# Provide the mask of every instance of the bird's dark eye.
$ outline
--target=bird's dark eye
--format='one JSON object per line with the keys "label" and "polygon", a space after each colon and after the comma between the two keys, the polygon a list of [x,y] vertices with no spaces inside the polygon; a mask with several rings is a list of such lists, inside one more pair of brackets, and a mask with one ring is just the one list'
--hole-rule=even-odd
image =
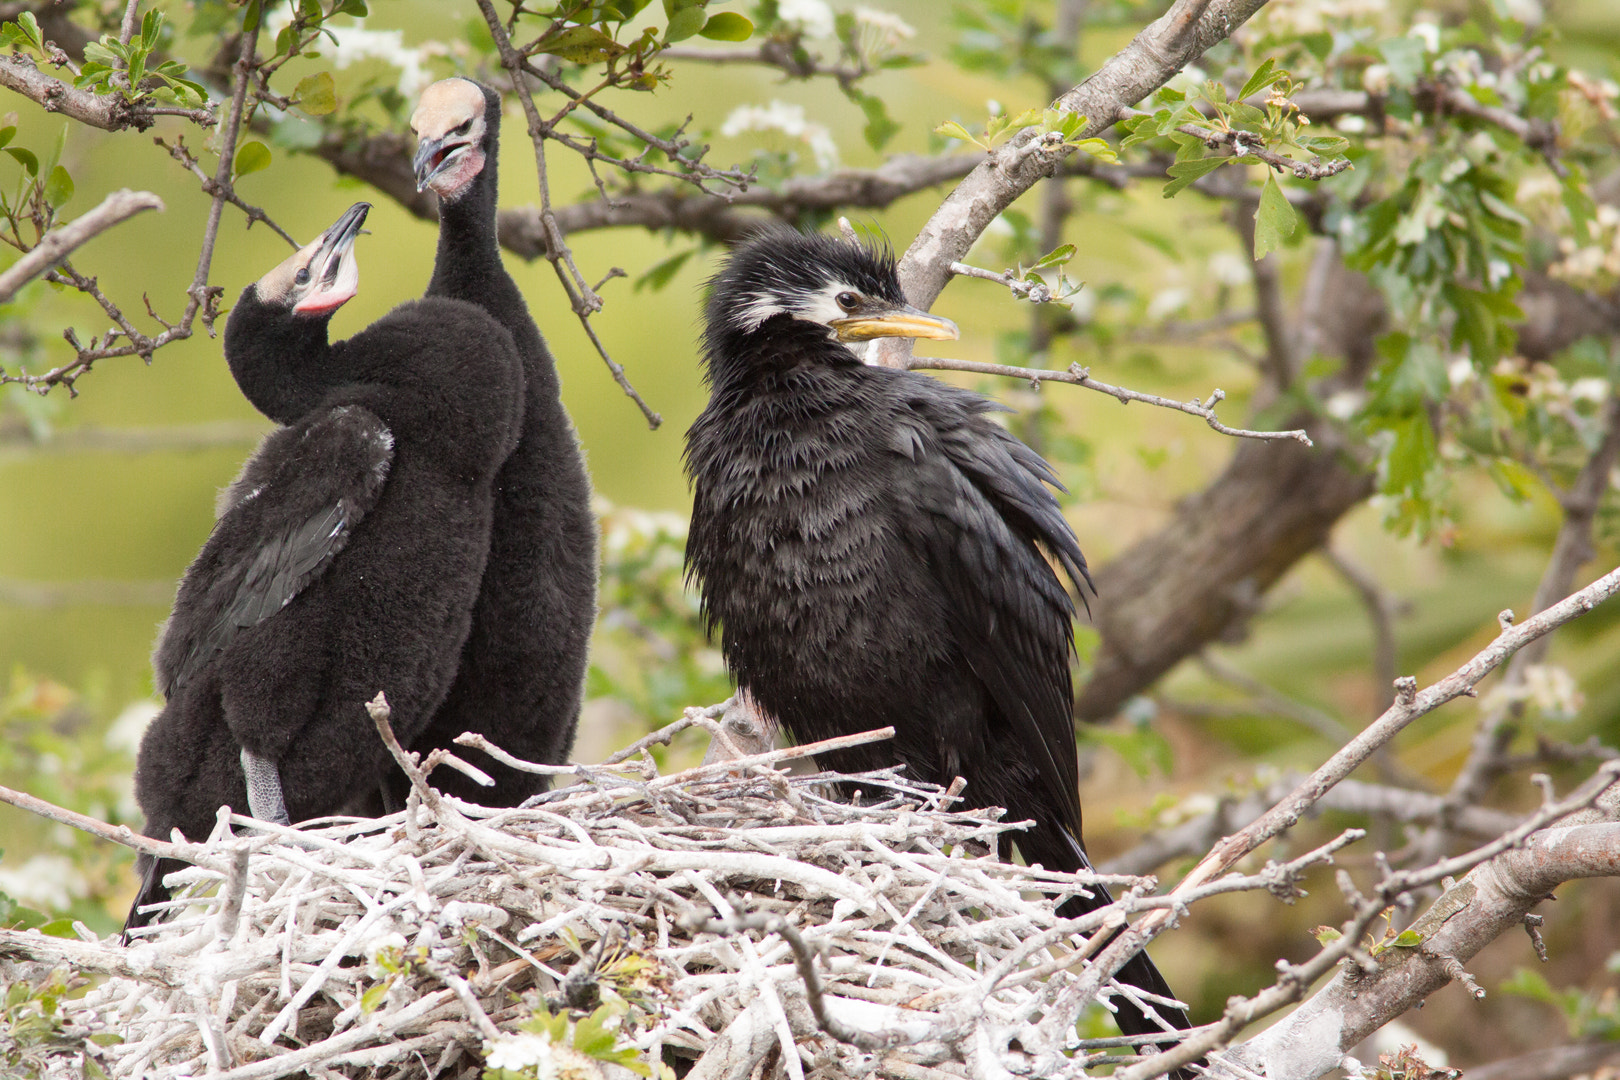
{"label": "bird's dark eye", "polygon": [[472,120],[469,118],[453,130],[450,134],[457,135],[466,135],[470,130]]}
{"label": "bird's dark eye", "polygon": [[309,268],[307,266],[299,269],[295,275],[294,281],[296,285],[302,286],[308,283],[311,276]]}
{"label": "bird's dark eye", "polygon": [[859,302],[859,297],[855,292],[849,291],[840,292],[834,300],[843,311],[851,311],[855,309]]}

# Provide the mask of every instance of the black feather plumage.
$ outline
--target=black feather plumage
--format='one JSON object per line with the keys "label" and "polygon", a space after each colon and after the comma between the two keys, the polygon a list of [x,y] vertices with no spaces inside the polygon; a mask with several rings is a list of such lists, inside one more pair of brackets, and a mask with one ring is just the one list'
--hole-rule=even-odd
{"label": "black feather plumage", "polygon": [[[520,441],[498,475],[490,556],[455,684],[438,712],[412,748],[424,753],[471,729],[520,759],[554,764],[565,762],[572,748],[582,699],[589,641],[596,615],[598,537],[584,461],[571,421],[561,401],[557,368],[518,288],[502,262],[496,236],[497,174],[500,97],[491,89],[475,84],[484,98],[483,166],[462,194],[440,206],[439,248],[427,296],[452,298],[476,304],[510,332],[521,357],[527,388]],[[473,749],[456,747],[456,753],[471,760],[497,780],[495,789],[482,788],[456,771],[442,770],[433,780],[447,792],[486,805],[515,805],[548,787],[548,778],[511,769]]]}
{"label": "black feather plumage", "polygon": [[[1074,603],[1045,554],[1053,556],[1080,592],[1090,585],[1083,554],[1051,491],[1058,479],[1040,457],[992,420],[992,402],[923,375],[864,365],[828,328],[829,297],[875,309],[904,306],[892,258],[834,238],[772,229],[735,251],[714,280],[705,318],[704,351],[712,400],[688,433],[687,466],[695,494],[686,563],[737,684],[802,742],[893,724],[895,740],[831,753],[823,764],[850,773],[902,763],[913,777],[943,785],[963,776],[968,806],[1005,806],[1009,819],[1035,821],[1016,841],[1029,860],[1069,872],[1084,867],[1070,668]],[[1155,993],[1172,995],[1144,954],[1122,969],[1121,978]],[[1130,1035],[1163,1030],[1123,1002],[1118,1021]],[[1070,900],[1063,913],[1074,916],[1109,901],[1100,888],[1096,897]]]}
{"label": "black feather plumage", "polygon": [[[407,303],[345,342],[327,344],[328,316],[295,315],[286,304],[263,301],[251,285],[230,315],[225,334],[226,355],[245,394],[270,417],[286,424],[266,437],[225,500],[224,512],[184,579],[153,661],[169,700],[142,740],[135,790],[151,836],[167,840],[172,828],[197,841],[209,835],[220,805],[247,810],[242,749],[277,763],[288,814],[294,822],[339,812],[381,785],[391,763],[364,706],[380,690],[387,693],[396,730],[404,742],[419,736],[452,684],[489,549],[494,476],[515,442],[522,396],[521,367],[509,334],[480,309],[455,300],[433,299]],[[126,925],[150,921],[140,906],[165,897],[160,875],[172,866],[142,859],[145,881]]]}

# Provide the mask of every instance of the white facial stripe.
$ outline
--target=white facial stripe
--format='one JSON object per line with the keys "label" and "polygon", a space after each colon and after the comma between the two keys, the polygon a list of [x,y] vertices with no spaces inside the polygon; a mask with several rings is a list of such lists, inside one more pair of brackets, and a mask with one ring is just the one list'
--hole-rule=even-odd
{"label": "white facial stripe", "polygon": [[753,331],[770,318],[779,314],[789,314],[795,318],[827,326],[834,320],[847,317],[848,313],[836,303],[836,296],[847,291],[860,291],[843,282],[833,281],[811,293],[795,293],[789,296],[773,295],[757,295],[733,315],[734,320],[744,331]]}

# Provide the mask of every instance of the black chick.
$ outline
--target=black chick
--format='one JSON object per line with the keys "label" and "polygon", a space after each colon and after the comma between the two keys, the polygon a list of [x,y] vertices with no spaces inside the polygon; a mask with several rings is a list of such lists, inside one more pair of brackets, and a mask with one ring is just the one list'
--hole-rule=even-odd
{"label": "black chick", "polygon": [[[141,742],[135,784],[148,835],[167,839],[172,828],[197,841],[209,835],[222,804],[284,822],[340,813],[361,793],[377,790],[391,763],[364,706],[379,690],[386,692],[401,740],[418,736],[452,684],[488,551],[494,476],[515,442],[522,396],[521,366],[509,335],[478,307],[435,298],[407,303],[345,342],[327,344],[329,316],[356,292],[357,274],[352,247],[369,206],[357,203],[332,229],[244,291],[227,324],[224,351],[248,399],[285,426],[268,435],[224,498],[224,512],[184,578],[153,658],[157,683],[168,702]],[[176,864],[141,858],[144,881],[125,930],[151,921],[141,906],[168,897],[160,878]],[[244,777],[244,766],[260,784],[256,792]]]}
{"label": "black chick", "polygon": [[[500,472],[489,560],[456,683],[414,749],[448,746],[463,731],[478,732],[517,758],[554,765],[566,761],[573,744],[582,698],[589,640],[596,616],[598,541],[588,478],[573,426],[563,406],[555,363],[499,253],[496,231],[499,94],[467,79],[453,78],[428,86],[410,123],[421,142],[414,162],[419,186],[439,195],[440,227],[436,263],[426,295],[455,298],[479,305],[512,334],[522,361],[528,391],[519,444]],[[496,788],[481,788],[459,773],[442,770],[433,782],[451,794],[491,806],[512,806],[549,787],[548,778],[514,770],[475,750],[456,748],[496,780]]]}
{"label": "black chick", "polygon": [[[772,228],[734,251],[712,283],[703,339],[710,402],[689,431],[686,460],[695,495],[686,565],[738,686],[802,742],[894,725],[894,740],[826,754],[823,765],[852,774],[903,763],[908,776],[943,786],[964,777],[966,806],[1005,806],[1010,821],[1034,820],[1015,841],[1028,860],[1069,873],[1085,867],[1071,703],[1072,600],[1040,548],[1054,555],[1078,590],[1089,584],[1083,554],[1047,485],[1059,482],[1042,458],[991,420],[996,405],[972,393],[914,373],[864,365],[845,343],[887,336],[956,338],[955,325],[907,306],[890,255],[824,236]],[[1158,994],[1174,996],[1145,953],[1121,969],[1121,980]],[[1117,1019],[1126,1034],[1157,1033],[1164,1028],[1122,1001]],[[1066,902],[1060,913],[1073,917],[1110,901],[1104,889]],[[1159,1009],[1178,1028],[1188,1024],[1179,1011]]]}

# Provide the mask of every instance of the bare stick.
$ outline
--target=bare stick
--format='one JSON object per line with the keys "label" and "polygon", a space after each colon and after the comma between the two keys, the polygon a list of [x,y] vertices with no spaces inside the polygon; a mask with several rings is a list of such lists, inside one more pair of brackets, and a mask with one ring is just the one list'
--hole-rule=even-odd
{"label": "bare stick", "polygon": [[[164,210],[164,204],[158,196],[149,192],[120,189],[111,193],[97,206],[68,224],[45,235],[36,246],[0,275],[0,304],[8,301],[24,284],[50,269],[74,250],[98,234],[145,210]],[[6,64],[0,59],[0,71]]]}
{"label": "bare stick", "polygon": [[[1420,693],[1413,679],[1401,679],[1394,704],[1268,812],[1236,834],[1224,839],[1178,884],[1171,897],[1210,881],[1267,840],[1295,824],[1306,809],[1415,719],[1460,696],[1472,696],[1475,685],[1518,650],[1598,606],[1620,590],[1620,567],[1521,624],[1506,626],[1495,640],[1455,671]],[[1169,912],[1156,912],[1145,917],[1141,923],[1162,926],[1171,917]]]}
{"label": "bare stick", "polygon": [[1029,368],[937,357],[907,357],[904,367],[914,370],[954,370],[1026,380],[1036,387],[1045,382],[1056,382],[1079,386],[1107,394],[1126,404],[1135,401],[1175,410],[1203,418],[1212,429],[1229,436],[1265,440],[1295,440],[1311,447],[1312,441],[1305,430],[1265,431],[1232,428],[1220,422],[1214,412],[1215,405],[1225,398],[1225,392],[1217,388],[1207,401],[1178,401],[1101,382],[1090,377],[1089,370],[1075,363],[1063,371]]}

